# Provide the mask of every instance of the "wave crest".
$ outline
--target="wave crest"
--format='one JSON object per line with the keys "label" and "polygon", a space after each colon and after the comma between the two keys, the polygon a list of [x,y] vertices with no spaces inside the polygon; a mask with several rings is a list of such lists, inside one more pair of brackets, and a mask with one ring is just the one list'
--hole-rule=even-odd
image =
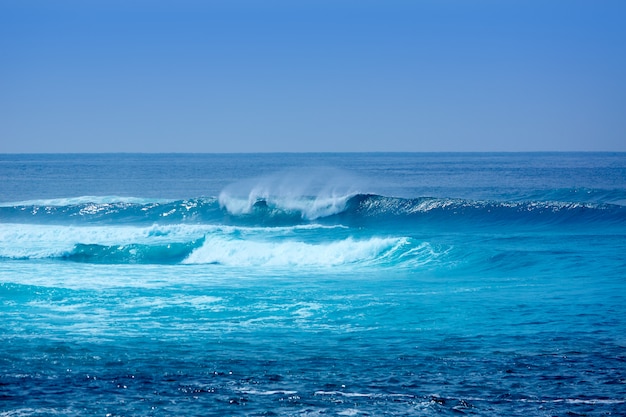
{"label": "wave crest", "polygon": [[307,220],[313,220],[333,215],[345,211],[346,204],[349,199],[358,194],[358,190],[361,180],[352,175],[337,169],[321,168],[286,171],[262,178],[238,182],[227,187],[221,192],[218,198],[221,207],[233,216],[248,215],[260,212],[271,215],[289,215]]}
{"label": "wave crest", "polygon": [[207,237],[202,246],[194,250],[183,262],[189,264],[215,264],[239,267],[319,267],[356,266],[414,266],[429,263],[439,255],[428,243],[419,243],[407,237],[373,237],[365,239],[357,239],[350,237],[339,240],[312,243],[298,240],[261,241],[227,238],[221,237]]}
{"label": "wave crest", "polygon": [[482,201],[446,198],[433,198],[427,197],[407,199],[368,194],[361,194],[353,197],[347,202],[345,211],[339,216],[346,220],[366,221],[370,219],[397,222],[400,226],[407,225],[406,221],[428,222],[434,224],[472,224],[478,226],[487,226],[495,224],[568,224],[577,223],[582,225],[602,222],[623,223],[626,219],[626,207],[612,204],[551,201]]}
{"label": "wave crest", "polygon": [[216,198],[204,198],[159,202],[107,201],[89,202],[79,198],[80,203],[63,205],[28,205],[0,206],[0,220],[4,223],[13,223],[51,225],[93,225],[114,226],[125,225],[146,226],[154,224],[165,225],[202,225],[279,227],[311,224],[364,226],[377,228],[381,226],[394,226],[401,228],[413,225],[461,224],[477,226],[499,224],[539,225],[548,224],[586,224],[609,223],[622,225],[626,223],[626,206],[606,203],[555,200],[487,201],[429,197],[403,198],[353,192],[350,188],[323,187],[311,188],[316,194],[306,194],[279,184],[278,186],[254,185],[248,188],[227,188]]}
{"label": "wave crest", "polygon": [[293,267],[316,268],[344,266],[419,266],[433,261],[442,252],[435,250],[428,244],[409,237],[397,236],[380,236],[354,237],[348,229],[316,225],[304,225],[280,228],[197,226],[153,226],[144,228],[132,227],[105,227],[43,226],[14,224],[0,226],[0,258],[16,260],[33,259],[47,259],[97,264],[216,264],[232,267]]}

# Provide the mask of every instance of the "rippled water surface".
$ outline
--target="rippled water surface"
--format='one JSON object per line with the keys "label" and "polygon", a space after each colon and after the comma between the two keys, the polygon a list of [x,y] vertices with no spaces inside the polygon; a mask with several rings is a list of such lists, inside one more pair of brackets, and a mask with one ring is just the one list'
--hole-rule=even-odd
{"label": "rippled water surface", "polygon": [[626,154],[259,154],[255,155],[0,155],[0,416],[95,415],[160,415],[391,416],[470,415],[503,416],[626,415]]}

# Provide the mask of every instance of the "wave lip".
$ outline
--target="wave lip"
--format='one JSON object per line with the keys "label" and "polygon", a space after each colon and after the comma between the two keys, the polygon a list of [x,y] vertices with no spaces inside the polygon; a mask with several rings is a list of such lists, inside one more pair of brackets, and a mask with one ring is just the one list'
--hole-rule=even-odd
{"label": "wave lip", "polygon": [[[610,223],[620,225],[626,225],[626,206],[617,204],[564,197],[593,193],[589,190],[555,190],[553,194],[543,193],[533,200],[521,200],[487,201],[440,197],[399,198],[373,194],[359,194],[354,186],[321,183],[314,187],[301,186],[294,188],[282,176],[279,182],[257,182],[225,188],[218,197],[199,198],[171,201],[150,201],[129,197],[121,200],[114,197],[90,197],[26,202],[22,205],[0,205],[0,224],[17,223],[21,224],[106,226],[189,225],[254,226],[277,227],[312,224],[366,226],[378,229],[387,226],[398,228],[462,224],[487,226],[495,224],[544,225]],[[598,190],[590,200],[603,200],[596,195],[604,195]],[[621,194],[611,193],[611,199],[619,201]],[[553,200],[544,200],[543,197],[559,197]]]}
{"label": "wave lip", "polygon": [[135,198],[129,198],[120,201],[106,197],[99,198],[85,197],[79,198],[24,202],[12,205],[0,205],[0,219],[16,223],[30,223],[117,224],[150,223],[154,222],[165,223],[170,223],[216,222],[224,216],[215,198],[205,198],[171,201],[154,201]]}
{"label": "wave lip", "polygon": [[232,237],[213,237],[207,236],[203,244],[192,252],[183,262],[187,264],[215,264],[238,267],[320,267],[357,266],[391,266],[412,265],[428,263],[437,255],[427,243],[418,243],[407,237],[373,237],[362,239],[349,238],[314,243],[298,240],[280,240],[276,241],[260,240],[245,240]]}
{"label": "wave lip", "polygon": [[410,219],[420,221],[470,222],[476,225],[487,225],[496,223],[517,224],[570,224],[574,223],[585,224],[597,222],[617,222],[623,224],[626,220],[626,207],[614,204],[556,201],[481,201],[447,198],[424,197],[408,199],[369,194],[358,194],[347,200],[345,211],[338,215],[343,219],[375,219],[391,221],[395,219],[405,221]]}
{"label": "wave lip", "polygon": [[139,244],[119,245],[77,244],[72,251],[62,256],[63,259],[78,262],[105,264],[174,264],[179,263],[185,259],[196,247],[202,243],[203,239],[200,240],[182,243],[171,243],[160,245],[143,245]]}
{"label": "wave lip", "polygon": [[285,221],[290,220],[294,221],[301,220],[310,221],[331,216],[345,210],[347,202],[353,195],[305,196],[301,196],[294,198],[253,192],[247,197],[243,198],[232,196],[226,193],[222,193],[219,198],[220,204],[230,215],[237,217],[252,218],[253,216],[259,219],[265,218],[266,220]]}
{"label": "wave lip", "polygon": [[274,216],[281,215],[289,215],[306,220],[312,220],[333,215],[343,211],[348,200],[358,194],[358,189],[362,181],[351,174],[333,168],[310,168],[305,171],[297,170],[280,172],[266,177],[244,181],[232,184],[224,189],[220,194],[218,198],[221,207],[234,216],[248,215],[261,212],[266,215]]}
{"label": "wave lip", "polygon": [[[80,260],[91,262],[103,257],[108,250],[111,259],[119,258],[123,252],[127,251],[127,261],[132,259],[130,250],[141,250],[152,247],[159,248],[175,247],[191,242],[199,242],[205,234],[220,229],[212,226],[191,226],[181,225],[161,226],[153,225],[148,227],[126,226],[72,226],[50,225],[16,224],[0,224],[0,258],[9,259],[57,259]],[[107,263],[107,261],[97,261],[101,263]],[[140,259],[141,255],[135,258]]]}
{"label": "wave lip", "polygon": [[153,225],[149,227],[123,226],[89,226],[85,227],[49,225],[0,224],[0,258],[10,260],[44,259],[96,264],[216,264],[232,267],[290,267],[317,268],[347,266],[376,267],[398,267],[421,266],[436,259],[443,252],[412,238],[400,236],[377,236],[355,237],[344,227],[309,224],[286,227],[248,227],[197,225]]}

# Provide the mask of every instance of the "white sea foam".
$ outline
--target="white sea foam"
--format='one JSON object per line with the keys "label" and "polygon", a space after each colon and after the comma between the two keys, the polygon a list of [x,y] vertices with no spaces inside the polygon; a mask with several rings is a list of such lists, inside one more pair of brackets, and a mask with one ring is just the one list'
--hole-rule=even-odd
{"label": "white sea foam", "polygon": [[200,238],[214,227],[208,226],[193,226],[181,225],[140,227],[126,226],[70,226],[19,224],[0,224],[0,257],[19,259],[36,259],[56,257],[62,256],[72,250],[76,244],[123,245],[134,243],[184,242]]}
{"label": "white sea foam", "polygon": [[309,168],[305,170],[293,170],[280,172],[270,176],[239,182],[226,187],[219,195],[219,204],[233,215],[250,214],[258,201],[264,201],[269,208],[298,213],[304,218],[309,220],[327,216],[338,213],[344,210],[348,199],[357,194],[362,185],[362,180],[341,170],[326,168]]}
{"label": "white sea foam", "polygon": [[251,395],[259,395],[263,396],[280,395],[294,395],[298,393],[297,391],[289,390],[267,390],[263,391],[257,390],[243,389],[240,393]]}
{"label": "white sea foam", "polygon": [[387,397],[398,398],[404,397],[409,398],[413,398],[416,396],[409,394],[401,394],[387,393],[383,394],[379,393],[363,393],[355,392],[333,391],[320,391],[315,391],[314,395],[321,396],[337,396],[350,397],[379,398],[383,398]]}
{"label": "white sea foam", "polygon": [[386,256],[400,247],[408,243],[406,238],[384,238],[376,237],[360,240],[349,238],[327,242],[312,243],[296,240],[282,240],[278,241],[258,240],[245,240],[219,236],[207,237],[203,245],[190,254],[184,263],[213,263],[231,266],[268,266],[277,267],[300,266],[324,266],[328,267],[349,264],[361,264],[375,261]]}
{"label": "white sea foam", "polygon": [[74,226],[52,225],[16,224],[0,224],[0,257],[12,259],[39,259],[60,257],[70,252],[78,244],[92,244],[112,246],[116,245],[180,243],[189,242],[208,236],[212,236],[228,240],[230,235],[239,235],[247,238],[259,235],[274,237],[289,236],[295,232],[319,229],[343,228],[341,226],[329,227],[314,225],[301,225],[284,227],[262,228],[208,225],[188,225],[184,224],[139,226]]}
{"label": "white sea foam", "polygon": [[274,194],[268,190],[263,188],[253,188],[248,195],[243,197],[232,195],[225,191],[221,193],[219,199],[220,205],[233,215],[245,215],[253,212],[255,205],[258,201],[263,201],[267,204],[269,208],[300,215],[304,219],[313,220],[342,212],[345,209],[347,201],[355,194],[348,194],[332,193],[327,195],[307,196]]}
{"label": "white sea foam", "polygon": [[359,238],[334,235],[330,233],[312,240],[309,231],[313,228],[329,229],[323,226],[307,225],[273,228],[265,228],[201,225],[156,225],[140,227],[134,226],[77,226],[10,224],[0,224],[0,257],[11,259],[35,259],[60,258],[71,254],[78,245],[98,245],[116,247],[123,251],[125,245],[168,245],[172,243],[199,242],[201,246],[192,251],[182,263],[189,264],[216,264],[235,267],[330,267],[342,265],[423,265],[436,259],[442,252],[434,250],[428,243],[420,243],[406,237],[367,237]]}
{"label": "white sea foam", "polygon": [[73,197],[49,199],[43,199],[8,202],[0,202],[0,207],[31,206],[61,207],[93,203],[94,204],[101,204],[124,203],[137,204],[160,203],[168,202],[173,200],[159,199],[151,199],[134,197],[114,196],[79,196],[77,197]]}

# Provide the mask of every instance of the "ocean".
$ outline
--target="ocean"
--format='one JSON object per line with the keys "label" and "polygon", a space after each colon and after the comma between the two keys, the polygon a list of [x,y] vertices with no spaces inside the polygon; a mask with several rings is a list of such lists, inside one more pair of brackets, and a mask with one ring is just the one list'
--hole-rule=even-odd
{"label": "ocean", "polygon": [[589,416],[626,415],[626,153],[448,153],[296,154],[0,154],[0,416],[418,416],[461,415],[498,416]]}

